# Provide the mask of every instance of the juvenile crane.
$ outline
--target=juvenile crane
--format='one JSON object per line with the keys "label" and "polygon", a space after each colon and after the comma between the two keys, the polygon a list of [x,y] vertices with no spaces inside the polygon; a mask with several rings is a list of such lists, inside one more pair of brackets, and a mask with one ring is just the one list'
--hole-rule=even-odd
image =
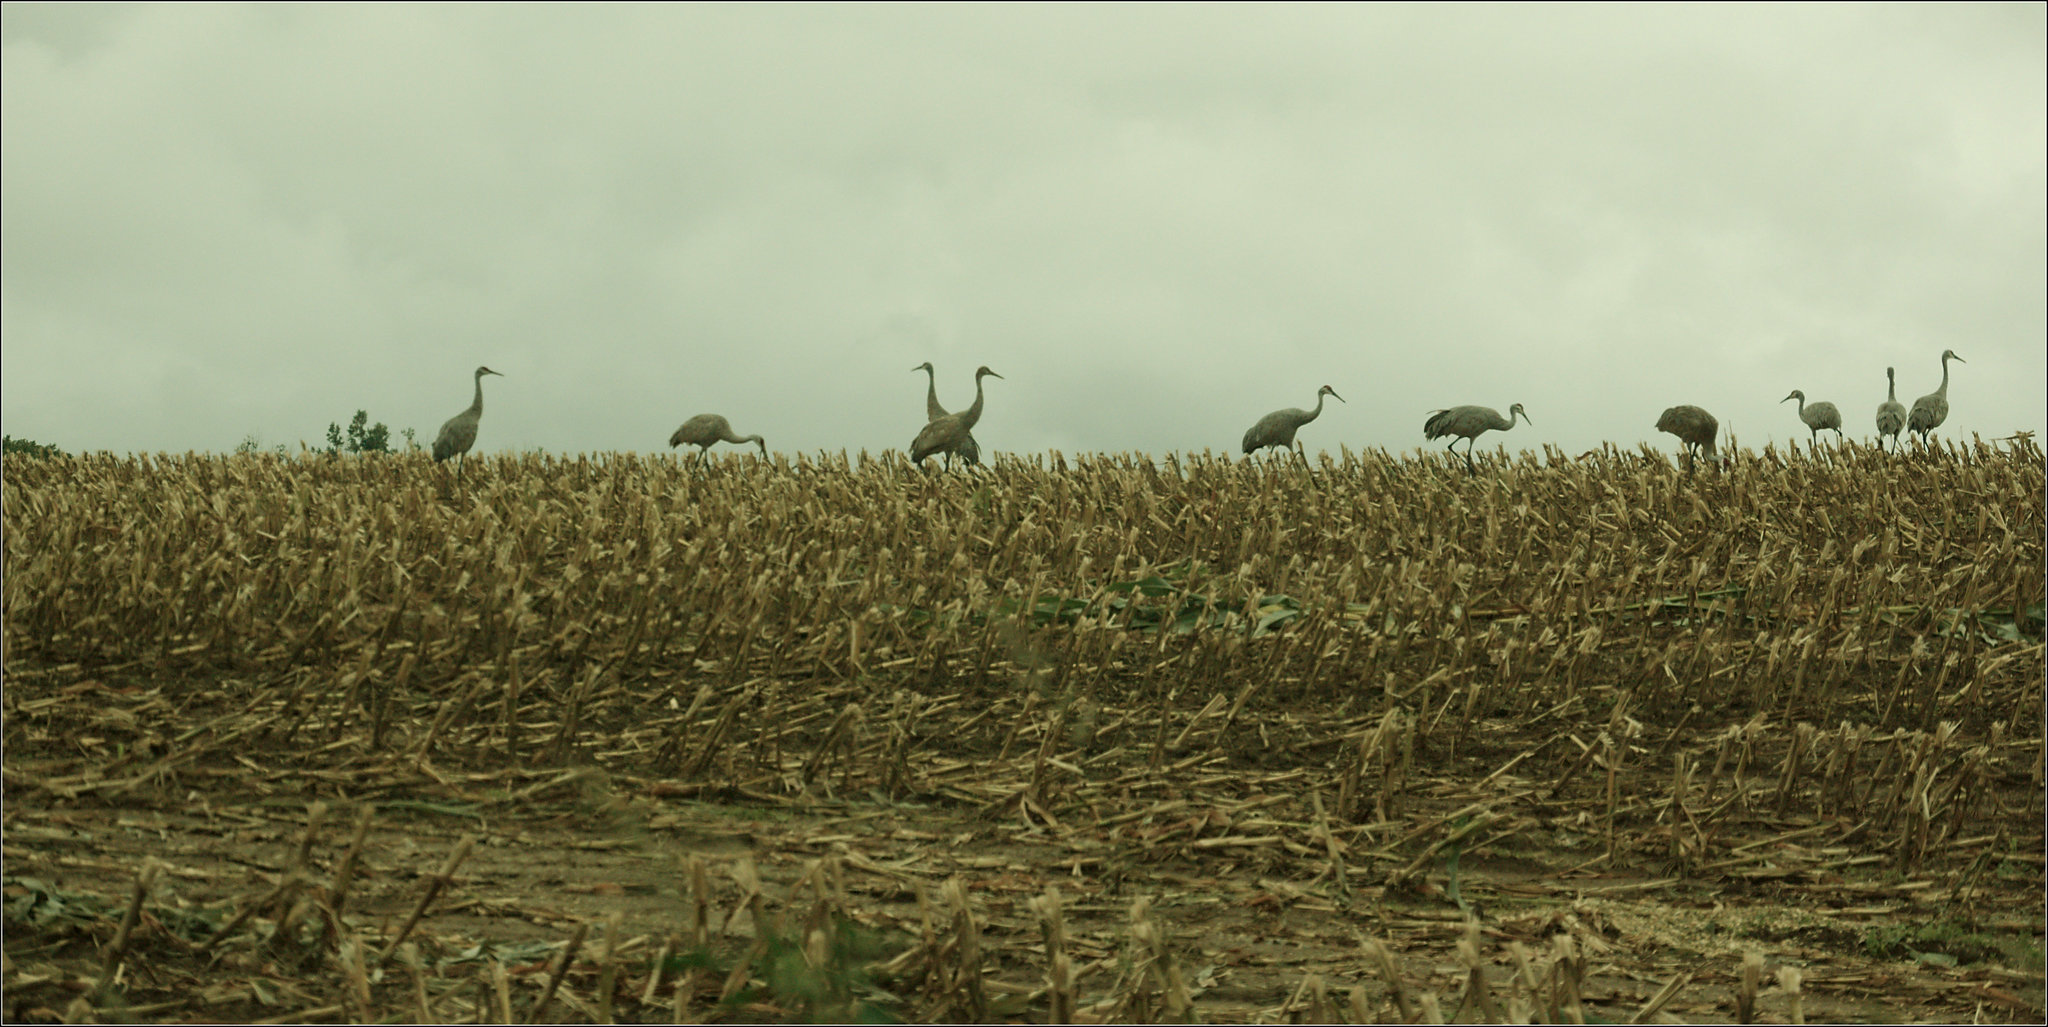
{"label": "juvenile crane", "polygon": [[[948,416],[948,412],[940,403],[936,395],[935,382],[935,372],[932,364],[928,361],[912,369],[925,371],[928,375],[927,413],[929,422]],[[968,432],[956,448],[947,452],[947,466],[949,470],[953,457],[957,454],[966,464],[979,465],[979,452],[978,443]]]}
{"label": "juvenile crane", "polygon": [[[1469,474],[1475,471],[1470,451],[1477,436],[1488,430],[1512,430],[1517,416],[1533,426],[1521,404],[1515,403],[1510,408],[1509,415],[1505,418],[1495,409],[1472,405],[1464,405],[1432,412],[1423,426],[1426,440],[1434,440],[1448,435],[1461,437],[1467,441],[1467,451],[1465,455]],[[1446,450],[1455,453],[1455,437]]]}
{"label": "juvenile crane", "polygon": [[1656,425],[1657,430],[1671,433],[1679,437],[1685,445],[1685,453],[1688,459],[1687,466],[1690,471],[1694,459],[1702,450],[1709,462],[1718,462],[1715,441],[1718,430],[1718,422],[1711,414],[1699,407],[1691,405],[1680,405],[1669,408],[1662,413]]}
{"label": "juvenile crane", "polygon": [[1802,390],[1794,390],[1782,402],[1799,400],[1798,415],[1801,421],[1809,427],[1812,437],[1811,441],[1817,444],[1818,430],[1835,430],[1839,441],[1842,437],[1840,412],[1833,402],[1822,401],[1808,404]]}
{"label": "juvenile crane", "polygon": [[1926,444],[1928,434],[1944,422],[1949,410],[1946,392],[1949,382],[1948,360],[1952,359],[1965,362],[1951,350],[1944,350],[1942,357],[1942,381],[1937,390],[1916,400],[1908,414],[1907,428],[1920,434],[1922,443]]}
{"label": "juvenile crane", "polygon": [[1313,411],[1294,408],[1286,408],[1272,412],[1259,419],[1245,434],[1242,441],[1243,453],[1249,455],[1260,449],[1274,446],[1291,449],[1297,429],[1319,417],[1323,407],[1323,396],[1327,395],[1345,401],[1328,384],[1318,390],[1316,406]]}
{"label": "juvenile crane", "polygon": [[672,435],[669,443],[672,448],[685,444],[700,446],[698,467],[703,467],[708,460],[708,448],[718,442],[738,443],[755,442],[760,448],[762,457],[766,459],[765,442],[760,435],[739,436],[733,430],[724,416],[715,414],[699,414],[685,421]]}
{"label": "juvenile crane", "polygon": [[1895,368],[1887,367],[1888,391],[1887,399],[1877,407],[1876,419],[1881,449],[1884,448],[1885,437],[1889,436],[1892,441],[1892,449],[1897,450],[1898,436],[1907,421],[1907,411],[1905,406],[1897,401],[1895,383]]}
{"label": "juvenile crane", "polygon": [[986,376],[1002,377],[984,365],[975,374],[976,394],[973,404],[964,411],[946,415],[930,420],[911,443],[911,462],[918,465],[928,456],[941,452],[955,453],[971,438],[970,431],[982,414],[984,402],[982,379]]}
{"label": "juvenile crane", "polygon": [[464,411],[448,420],[441,428],[431,449],[432,457],[438,464],[453,456],[458,459],[456,478],[458,482],[465,455],[474,444],[483,407],[483,397],[481,389],[481,378],[486,375],[504,375],[481,365],[474,373],[475,393],[472,404]]}

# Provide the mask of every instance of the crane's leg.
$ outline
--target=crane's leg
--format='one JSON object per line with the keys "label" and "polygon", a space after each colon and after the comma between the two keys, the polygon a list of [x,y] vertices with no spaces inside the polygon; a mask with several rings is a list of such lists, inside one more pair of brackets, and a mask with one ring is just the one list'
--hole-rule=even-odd
{"label": "crane's leg", "polygon": [[1290,445],[1290,451],[1299,458],[1305,471],[1308,471],[1313,477],[1313,470],[1306,458],[1305,453],[1305,445],[1297,442]]}

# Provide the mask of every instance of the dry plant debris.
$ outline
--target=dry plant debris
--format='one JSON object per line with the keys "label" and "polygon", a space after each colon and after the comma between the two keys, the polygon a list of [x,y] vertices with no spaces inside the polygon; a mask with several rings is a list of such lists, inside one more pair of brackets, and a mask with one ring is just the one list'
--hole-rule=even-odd
{"label": "dry plant debris", "polygon": [[4,466],[5,1014],[9,1020],[935,1021],[2021,1020],[2042,1016],[2043,454],[2028,443],[1888,453],[1865,449],[1747,453],[1692,477],[1649,449],[1453,463],[1348,453],[1313,468],[1202,457],[1001,459],[974,475],[925,474],[894,455],[714,462],[702,475],[644,457],[481,458],[455,487],[417,457],[293,460],[260,455],[8,460]]}

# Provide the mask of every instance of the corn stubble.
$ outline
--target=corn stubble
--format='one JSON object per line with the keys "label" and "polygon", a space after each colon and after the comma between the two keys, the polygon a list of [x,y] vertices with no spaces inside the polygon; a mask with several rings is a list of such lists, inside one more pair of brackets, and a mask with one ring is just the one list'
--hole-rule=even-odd
{"label": "corn stubble", "polygon": [[[2038,811],[2012,816],[2013,789],[2040,797],[2044,466],[2039,449],[1979,444],[1890,456],[1867,448],[1735,454],[1721,469],[1690,476],[1652,451],[1482,459],[1478,475],[1375,453],[1255,468],[1220,458],[1002,458],[976,475],[930,475],[891,455],[717,461],[701,476],[661,458],[484,458],[451,490],[418,458],[289,461],[263,455],[9,460],[5,466],[5,628],[10,802],[120,793],[251,753],[306,772],[375,760],[398,782],[502,772],[529,798],[594,779],[661,781],[669,794],[823,804],[875,797],[964,804],[1053,837],[1087,837],[1101,881],[1138,880],[1152,864],[1194,862],[1307,908],[1382,910],[1347,976],[1299,975],[1264,1003],[1218,1003],[1170,902],[1043,894],[998,931],[960,877],[916,882],[921,917],[889,918],[820,883],[790,951],[823,960],[832,915],[904,930],[900,954],[872,965],[898,982],[895,1015],[1090,1019],[1580,1017],[1598,1000],[1583,967],[1600,931],[1568,925],[1408,940],[1386,904],[1404,900],[1517,925],[1459,865],[1537,834],[1585,833],[1570,874],[1634,869],[1692,883],[1743,877],[1795,837],[1813,859],[1944,880],[1975,864],[1992,837],[2039,847]],[[714,875],[698,859],[684,877],[697,912],[646,946],[670,954],[707,947],[707,882],[737,875],[757,929],[737,965],[662,969],[627,990],[619,926],[605,927],[602,968],[563,952],[542,986],[494,971],[474,983],[479,1016],[532,1015],[604,974],[605,994],[574,1008],[720,1016],[762,979],[772,916],[751,863]],[[1667,973],[1665,1002],[1747,1018],[1791,995],[1791,1016],[1816,1008],[1817,978],[1758,993],[1762,967],[1725,952],[1715,974]],[[396,938],[336,937],[346,870],[334,887],[326,931],[352,1016],[427,998],[370,996],[359,968],[389,959],[441,890],[462,891],[450,856]],[[62,705],[60,688],[84,674],[152,680],[155,714]],[[80,732],[121,743],[118,758],[60,760],[48,739]],[[35,784],[16,787],[17,759],[39,758]]]}

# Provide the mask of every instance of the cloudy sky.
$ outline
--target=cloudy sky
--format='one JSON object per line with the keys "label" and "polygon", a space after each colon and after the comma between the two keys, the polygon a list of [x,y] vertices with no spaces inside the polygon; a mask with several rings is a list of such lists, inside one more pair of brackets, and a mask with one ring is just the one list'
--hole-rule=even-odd
{"label": "cloudy sky", "polygon": [[4,431],[76,451],[228,450],[249,435],[295,447],[357,411],[426,439],[470,401],[473,368],[492,366],[478,450],[657,451],[688,415],[717,411],[782,451],[904,449],[923,421],[924,360],[936,362],[942,402],[965,408],[977,364],[995,369],[978,435],[985,450],[1230,451],[1253,420],[1332,385],[1343,397],[1300,435],[1311,448],[1417,448],[1426,411],[1455,404],[1525,405],[1534,423],[1481,441],[1520,446],[1677,445],[1652,427],[1666,405],[1705,405],[1743,445],[1806,437],[1786,393],[1839,403],[1852,436],[1868,436],[1892,364],[1905,403],[1939,384],[1941,350],[1956,350],[1945,435],[2043,433],[2048,417],[2048,62],[2043,5],[1887,7],[921,6],[39,6],[0,7]]}

